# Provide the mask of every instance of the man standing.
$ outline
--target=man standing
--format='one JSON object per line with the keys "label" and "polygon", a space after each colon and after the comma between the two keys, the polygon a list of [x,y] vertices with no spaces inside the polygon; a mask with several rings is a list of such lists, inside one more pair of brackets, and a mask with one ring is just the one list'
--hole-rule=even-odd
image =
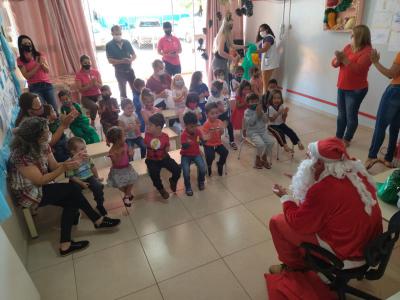
{"label": "man standing", "polygon": [[111,33],[114,39],[106,44],[106,53],[109,63],[115,67],[115,75],[118,82],[120,93],[120,98],[127,98],[126,87],[126,83],[128,82],[133,93],[134,90],[133,83],[135,79],[135,74],[131,66],[132,62],[136,59],[136,55],[132,47],[131,43],[127,40],[122,39],[122,33],[120,25],[114,25],[111,29]]}
{"label": "man standing", "polygon": [[160,39],[157,45],[158,52],[162,57],[162,59],[165,64],[165,69],[168,74],[172,76],[176,74],[181,74],[181,67],[180,62],[179,55],[182,51],[181,45],[179,39],[172,35],[172,24],[169,22],[163,22],[163,28],[166,35]]}
{"label": "man standing", "polygon": [[273,274],[279,273],[285,269],[290,270],[299,270],[304,269],[303,254],[300,247],[301,242],[314,243],[332,252],[339,258],[344,261],[345,268],[352,268],[362,265],[364,249],[369,242],[382,232],[382,221],[381,212],[376,199],[376,192],[373,180],[370,176],[361,162],[350,159],[343,142],[335,137],[309,144],[308,152],[309,159],[304,160],[300,165],[297,172],[293,177],[291,186],[292,196],[288,195],[287,191],[279,185],[274,186],[274,193],[280,197],[283,205],[283,213],[272,217],[269,223],[270,232],[280,261],[284,264],[271,266],[269,271]]}

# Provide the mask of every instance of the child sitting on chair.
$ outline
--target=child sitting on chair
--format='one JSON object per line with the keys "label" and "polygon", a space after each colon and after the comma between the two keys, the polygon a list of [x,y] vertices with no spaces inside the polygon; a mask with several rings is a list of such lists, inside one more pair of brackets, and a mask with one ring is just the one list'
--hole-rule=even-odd
{"label": "child sitting on chair", "polygon": [[190,92],[187,96],[186,101],[186,107],[183,113],[183,115],[184,115],[189,112],[193,113],[196,115],[199,125],[202,118],[202,111],[200,107],[199,106],[199,98],[198,94],[194,92]]}
{"label": "child sitting on chair", "polygon": [[198,128],[198,119],[196,115],[192,112],[188,112],[184,115],[183,120],[185,125],[185,129],[181,136],[181,143],[182,147],[181,152],[181,163],[183,174],[185,187],[185,191],[188,196],[193,196],[193,191],[191,187],[190,176],[190,166],[192,162],[197,166],[198,186],[199,190],[204,190],[205,172],[206,174],[205,164],[203,159],[201,155],[199,144],[202,137],[202,133]]}
{"label": "child sitting on chair", "polygon": [[[126,142],[128,145],[130,150],[133,154],[135,144],[139,147],[141,152],[141,158],[144,158],[146,155],[146,147],[140,131],[140,123],[136,114],[134,110],[134,106],[132,100],[128,99],[123,99],[121,102],[121,106],[123,113],[119,117],[119,126],[123,128],[126,134]],[[133,160],[133,157],[130,157],[130,160]]]}
{"label": "child sitting on chair", "polygon": [[101,88],[101,99],[98,103],[99,107],[98,111],[100,116],[100,122],[103,128],[103,131],[106,136],[108,129],[114,126],[118,126],[118,116],[120,111],[118,103],[115,98],[111,97],[112,93],[110,87],[107,85],[103,85]]}
{"label": "child sitting on chair", "polygon": [[141,100],[143,104],[142,113],[143,118],[145,123],[145,131],[147,131],[147,128],[149,124],[149,118],[153,115],[157,113],[160,113],[161,111],[159,108],[154,106],[154,95],[149,89],[145,88],[142,91],[141,96]]}
{"label": "child sitting on chair", "polygon": [[270,79],[268,83],[266,95],[265,93],[262,97],[262,104],[264,113],[268,113],[268,109],[271,98],[272,97],[271,92],[276,89],[278,89],[278,83],[276,79]]}
{"label": "child sitting on chair", "polygon": [[286,152],[293,153],[293,150],[287,145],[285,136],[288,136],[291,141],[293,145],[297,145],[300,150],[304,150],[304,147],[300,141],[297,135],[291,128],[286,125],[286,121],[289,109],[288,107],[284,107],[282,94],[280,90],[272,90],[271,95],[270,103],[268,113],[270,123],[269,127],[276,131],[280,136],[283,143],[283,147]]}
{"label": "child sitting on chair", "polygon": [[180,177],[181,169],[179,165],[169,155],[170,143],[168,135],[161,131],[165,124],[165,119],[161,113],[157,113],[149,117],[145,137],[145,142],[147,149],[147,157],[145,162],[147,166],[149,174],[154,186],[165,200],[169,198],[169,193],[164,188],[162,182],[160,172],[164,168],[173,174],[169,179],[170,187],[172,192],[176,193],[177,183]]}
{"label": "child sitting on chair", "polygon": [[246,100],[248,105],[248,109],[246,109],[244,116],[244,131],[243,135],[248,137],[256,146],[256,156],[254,168],[261,169],[264,167],[270,170],[271,166],[271,162],[267,159],[271,157],[272,149],[274,142],[266,129],[266,123],[268,122],[268,118],[263,112],[261,103],[259,99],[259,96],[254,93],[250,93],[252,94],[247,95]]}
{"label": "child sitting on chair", "polygon": [[255,66],[251,68],[250,67],[249,74],[251,78],[250,81],[253,93],[254,93],[258,96],[261,97],[263,92],[263,83],[261,78],[261,74],[259,68],[256,66]]}
{"label": "child sitting on chair", "polygon": [[77,103],[72,102],[70,92],[67,90],[61,90],[58,94],[59,99],[62,104],[61,109],[61,113],[64,115],[68,114],[72,111],[76,111],[78,115],[71,124],[70,128],[72,132],[75,136],[83,138],[85,140],[86,144],[90,144],[100,142],[100,139],[95,129],[91,125],[90,127],[90,122],[88,117],[82,113],[81,106]]}
{"label": "child sitting on chair", "polygon": [[[70,181],[78,185],[82,189],[89,189],[93,192],[94,199],[97,203],[96,208],[101,215],[103,216],[107,215],[107,212],[103,205],[104,201],[104,194],[103,190],[104,186],[101,182],[104,178],[100,178],[97,170],[92,160],[89,158],[83,161],[77,169],[69,171],[65,174],[70,180]],[[77,137],[73,137],[68,140],[68,149],[70,153],[71,157],[79,153],[84,152],[86,153],[86,145],[85,141],[81,138]]]}
{"label": "child sitting on chair", "polygon": [[219,176],[223,176],[223,168],[226,162],[229,152],[223,144],[221,138],[225,128],[225,124],[218,118],[219,111],[217,103],[207,103],[206,107],[207,119],[202,128],[203,134],[205,141],[204,149],[205,153],[208,170],[208,175],[211,176],[212,174],[212,164],[215,159],[215,153],[219,153],[219,160],[217,163],[217,168]]}

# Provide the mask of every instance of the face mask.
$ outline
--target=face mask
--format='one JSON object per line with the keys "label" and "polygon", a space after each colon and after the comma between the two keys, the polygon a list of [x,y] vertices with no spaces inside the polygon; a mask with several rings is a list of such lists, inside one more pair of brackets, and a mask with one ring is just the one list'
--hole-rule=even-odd
{"label": "face mask", "polygon": [[63,105],[65,106],[69,106],[70,104],[70,102],[68,101],[63,101]]}
{"label": "face mask", "polygon": [[195,110],[197,108],[197,104],[195,103],[188,103],[188,107],[192,110]]}
{"label": "face mask", "polygon": [[263,38],[267,37],[268,33],[265,31],[261,31],[260,34],[261,37]]}
{"label": "face mask", "polygon": [[157,76],[158,75],[160,76],[164,74],[164,70],[161,70],[157,72]]}
{"label": "face mask", "polygon": [[236,76],[236,80],[240,82],[242,80],[242,76]]}
{"label": "face mask", "polygon": [[219,97],[219,92],[215,90],[211,90],[211,95],[215,97]]}
{"label": "face mask", "polygon": [[249,109],[254,110],[256,110],[257,106],[257,104],[251,104],[250,106],[249,104]]}
{"label": "face mask", "polygon": [[122,39],[121,35],[116,35],[114,37],[113,35],[113,39],[117,42],[120,42]]}
{"label": "face mask", "polygon": [[179,87],[183,87],[184,85],[184,81],[182,80],[176,80],[175,83],[176,86]]}
{"label": "face mask", "polygon": [[23,51],[28,52],[32,52],[32,45],[22,45],[22,47]]}
{"label": "face mask", "polygon": [[81,66],[83,67],[82,68],[86,70],[88,70],[92,67],[91,66],[90,64],[86,64]]}
{"label": "face mask", "polygon": [[106,100],[110,99],[111,96],[107,94],[106,95],[102,95],[102,97],[105,101]]}
{"label": "face mask", "polygon": [[172,31],[171,29],[166,29],[168,30],[164,30],[164,31],[166,35],[171,35]]}

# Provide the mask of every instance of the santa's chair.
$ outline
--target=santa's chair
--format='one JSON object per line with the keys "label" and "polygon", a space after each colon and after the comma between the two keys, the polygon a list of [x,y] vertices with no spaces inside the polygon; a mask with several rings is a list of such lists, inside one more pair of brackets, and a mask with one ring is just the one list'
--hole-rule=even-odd
{"label": "santa's chair", "polygon": [[395,244],[399,237],[400,229],[400,210],[394,215],[393,215],[389,222],[388,230],[378,236],[368,244],[364,252],[364,256],[365,264],[356,268],[344,269],[344,263],[331,252],[317,245],[308,243],[302,243],[301,246],[305,251],[305,261],[308,267],[315,271],[324,275],[329,281],[329,285],[332,290],[336,291],[340,300],[346,299],[346,294],[350,294],[363,299],[374,300],[378,298],[360,290],[349,286],[348,282],[353,279],[362,280],[378,280],[383,276]]}

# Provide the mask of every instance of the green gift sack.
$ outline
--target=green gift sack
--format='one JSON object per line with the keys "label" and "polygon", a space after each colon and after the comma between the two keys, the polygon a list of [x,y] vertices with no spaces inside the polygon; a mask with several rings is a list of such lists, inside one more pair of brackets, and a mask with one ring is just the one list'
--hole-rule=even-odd
{"label": "green gift sack", "polygon": [[389,176],[384,183],[377,183],[377,194],[380,199],[385,202],[390,204],[395,205],[397,204],[399,200],[400,184],[400,169],[397,169],[390,175]]}

